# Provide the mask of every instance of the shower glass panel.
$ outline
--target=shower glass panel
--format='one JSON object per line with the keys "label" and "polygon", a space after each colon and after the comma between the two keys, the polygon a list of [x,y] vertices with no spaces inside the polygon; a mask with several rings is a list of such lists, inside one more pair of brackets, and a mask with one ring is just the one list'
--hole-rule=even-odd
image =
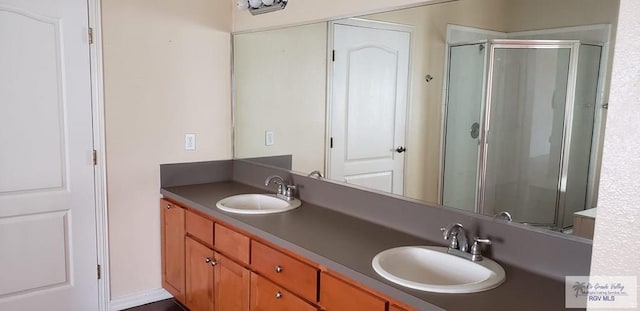
{"label": "shower glass panel", "polygon": [[498,47],[494,48],[490,111],[490,118],[488,126],[483,211],[484,215],[493,215],[500,211],[510,211],[514,221],[553,226],[556,221],[556,211],[559,198],[558,193],[563,147],[563,135],[570,64],[571,48]]}
{"label": "shower glass panel", "polygon": [[558,226],[563,227],[571,226],[573,222],[573,213],[596,206],[587,206],[587,201],[590,169],[590,163],[592,155],[592,145],[596,105],[598,98],[598,86],[600,71],[600,63],[602,50],[602,46],[580,44],[577,71],[575,99],[574,103],[572,129],[570,137],[570,150],[566,189],[564,201],[564,212],[558,221]]}
{"label": "shower glass panel", "polygon": [[484,84],[486,56],[486,43],[460,45],[450,47],[447,99],[446,106],[446,124],[443,184],[443,205],[471,211],[475,211],[476,203],[479,154],[479,139],[482,128],[481,120],[484,107]]}

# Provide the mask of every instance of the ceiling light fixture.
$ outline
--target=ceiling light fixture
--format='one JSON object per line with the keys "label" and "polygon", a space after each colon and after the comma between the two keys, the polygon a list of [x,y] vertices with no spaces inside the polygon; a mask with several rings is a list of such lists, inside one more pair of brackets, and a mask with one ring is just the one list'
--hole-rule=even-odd
{"label": "ceiling light fixture", "polygon": [[237,0],[237,7],[242,10],[248,10],[253,15],[257,15],[267,13],[284,9],[286,7],[288,0]]}

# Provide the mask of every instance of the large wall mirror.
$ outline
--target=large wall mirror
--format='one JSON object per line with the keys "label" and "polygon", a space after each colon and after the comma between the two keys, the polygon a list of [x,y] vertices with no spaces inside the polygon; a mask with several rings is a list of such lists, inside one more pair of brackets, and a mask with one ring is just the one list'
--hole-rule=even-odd
{"label": "large wall mirror", "polygon": [[293,170],[305,174],[318,170],[325,178],[491,216],[510,217],[515,221],[558,231],[571,232],[577,215],[581,215],[596,207],[612,52],[619,0],[460,0],[338,20],[234,35],[234,156],[239,159],[291,155]]}

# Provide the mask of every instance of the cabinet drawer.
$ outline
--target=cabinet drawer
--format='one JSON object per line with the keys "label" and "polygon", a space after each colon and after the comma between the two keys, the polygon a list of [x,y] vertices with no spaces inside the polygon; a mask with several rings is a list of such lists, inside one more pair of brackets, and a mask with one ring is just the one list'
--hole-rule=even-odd
{"label": "cabinet drawer", "polygon": [[190,236],[194,237],[202,242],[209,247],[213,247],[213,232],[214,234],[213,226],[214,224],[212,220],[206,218],[194,213],[190,211],[186,211],[186,231]]}
{"label": "cabinet drawer", "polygon": [[264,278],[254,273],[251,273],[251,311],[317,311],[318,309],[312,305],[297,297],[293,294]]}
{"label": "cabinet drawer", "polygon": [[317,289],[318,271],[317,269],[261,243],[252,240],[251,248],[252,246],[251,263],[254,270],[271,280],[293,291],[297,294],[306,299],[313,302],[317,301]]}
{"label": "cabinet drawer", "polygon": [[382,311],[386,311],[386,301],[365,291],[325,273],[322,273],[320,287],[320,304],[328,311],[357,310]]}
{"label": "cabinet drawer", "polygon": [[234,231],[216,223],[215,226],[215,245],[216,249],[228,257],[239,261],[246,264],[249,264],[249,255],[250,241],[249,237]]}

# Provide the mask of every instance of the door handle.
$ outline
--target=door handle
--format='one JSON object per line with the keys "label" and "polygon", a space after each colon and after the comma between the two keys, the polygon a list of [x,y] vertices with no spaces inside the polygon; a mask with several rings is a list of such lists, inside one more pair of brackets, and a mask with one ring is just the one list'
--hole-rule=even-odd
{"label": "door handle", "polygon": [[407,149],[403,146],[399,146],[401,147],[397,147],[395,150],[395,152],[400,153],[402,153],[406,151]]}
{"label": "door handle", "polygon": [[479,134],[479,132],[480,126],[478,122],[474,122],[471,126],[471,130],[470,134],[471,138],[475,139],[478,138]]}

